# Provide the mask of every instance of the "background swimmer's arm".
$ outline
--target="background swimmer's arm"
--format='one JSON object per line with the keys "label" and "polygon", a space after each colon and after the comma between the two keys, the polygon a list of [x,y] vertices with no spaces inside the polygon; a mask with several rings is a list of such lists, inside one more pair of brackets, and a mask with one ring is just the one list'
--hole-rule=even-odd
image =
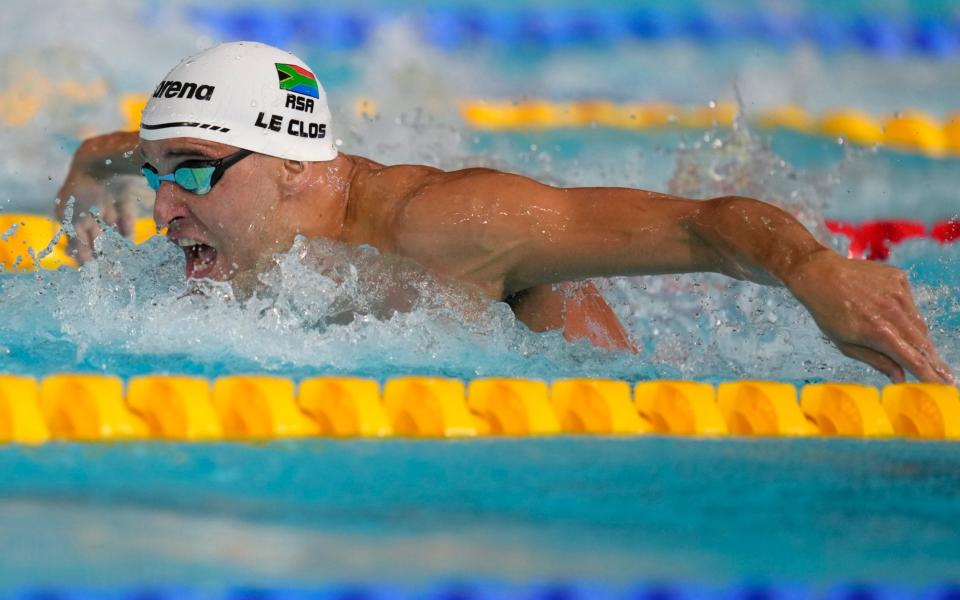
{"label": "background swimmer's arm", "polygon": [[58,193],[55,208],[55,216],[62,221],[69,198],[74,197],[73,218],[77,233],[70,241],[70,250],[81,263],[91,259],[93,242],[100,232],[99,225],[89,215],[90,208],[97,207],[104,222],[116,227],[124,237],[131,235],[136,217],[136,203],[131,195],[122,193],[124,186],[118,184],[116,177],[120,175],[139,175],[140,157],[133,153],[139,141],[138,132],[117,132],[87,139],[79,147],[75,153],[65,180]]}
{"label": "background swimmer's arm", "polygon": [[821,329],[845,354],[874,366],[895,381],[903,380],[905,368],[924,381],[954,383],[953,375],[935,349],[915,305],[906,275],[897,269],[878,263],[845,259],[819,243],[794,217],[773,206],[750,198],[729,197],[698,201],[627,188],[556,189],[521,176],[485,171],[453,173],[430,182],[409,199],[397,221],[398,239],[404,239],[410,256],[422,256],[455,275],[510,293],[544,283],[603,276],[711,271],[766,284],[785,285],[810,312]]}

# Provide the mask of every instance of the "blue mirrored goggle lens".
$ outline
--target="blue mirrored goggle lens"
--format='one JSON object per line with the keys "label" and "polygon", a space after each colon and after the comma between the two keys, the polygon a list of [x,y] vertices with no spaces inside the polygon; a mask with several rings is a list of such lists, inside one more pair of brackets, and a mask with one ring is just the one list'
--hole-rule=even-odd
{"label": "blue mirrored goggle lens", "polygon": [[210,182],[213,174],[216,168],[212,166],[190,168],[186,167],[178,168],[174,171],[174,181],[183,188],[196,194],[205,194],[210,191],[211,187]]}
{"label": "blue mirrored goggle lens", "polygon": [[212,166],[198,167],[185,167],[177,168],[173,174],[159,175],[152,167],[144,166],[141,171],[151,189],[157,192],[162,181],[173,181],[182,188],[195,194],[202,195],[208,193],[211,189],[211,180],[216,168]]}

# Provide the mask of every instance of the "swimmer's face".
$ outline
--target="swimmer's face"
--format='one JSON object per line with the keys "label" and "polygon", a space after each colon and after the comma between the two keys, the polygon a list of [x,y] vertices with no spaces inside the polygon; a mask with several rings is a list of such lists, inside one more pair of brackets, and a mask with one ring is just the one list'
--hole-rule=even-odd
{"label": "swimmer's face", "polygon": [[[272,254],[289,248],[294,234],[284,230],[280,208],[281,196],[278,175],[282,159],[252,153],[231,166],[206,195],[196,195],[171,182],[163,182],[157,191],[154,214],[157,223],[168,228],[168,238],[182,248],[186,257],[186,275],[191,278],[230,279],[241,273],[257,271]],[[161,175],[170,173],[186,160],[209,160],[222,158],[236,152],[238,148],[204,140],[188,138],[176,138],[167,140],[141,141],[141,161],[150,165]]]}

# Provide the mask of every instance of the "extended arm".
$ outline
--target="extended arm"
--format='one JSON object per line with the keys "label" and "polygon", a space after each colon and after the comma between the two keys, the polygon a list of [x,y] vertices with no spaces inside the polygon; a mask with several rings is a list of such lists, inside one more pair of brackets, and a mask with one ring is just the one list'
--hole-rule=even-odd
{"label": "extended arm", "polygon": [[870,364],[896,381],[902,380],[906,368],[925,381],[953,382],[952,374],[935,350],[914,304],[907,279],[899,270],[880,264],[845,259],[817,242],[791,215],[771,205],[747,198],[728,197],[700,202],[627,188],[594,188],[556,189],[519,176],[478,169],[438,178],[411,196],[397,222],[410,254],[428,257],[434,267],[500,290],[506,295],[542,283],[602,276],[712,271],[760,283],[785,286],[807,307],[822,330],[846,354]]}
{"label": "extended arm", "polygon": [[553,188],[523,177],[483,170],[454,173],[424,187],[406,204],[398,220],[398,238],[411,255],[426,255],[456,267],[461,277],[501,288],[505,296],[538,284],[603,276],[716,271],[766,284],[782,283],[790,269],[813,253],[824,249],[793,217],[771,205],[746,198],[723,198],[707,201],[692,201],[668,195],[625,188]]}
{"label": "extended arm", "polygon": [[786,284],[793,270],[818,252],[827,251],[790,215],[772,205],[747,198],[727,197],[703,201],[694,201],[638,190],[615,188],[581,188],[555,191],[554,219],[537,233],[536,225],[530,229],[533,235],[506,273],[505,283],[508,288],[560,277],[564,279],[608,275],[640,275],[694,272],[715,272],[768,285]]}

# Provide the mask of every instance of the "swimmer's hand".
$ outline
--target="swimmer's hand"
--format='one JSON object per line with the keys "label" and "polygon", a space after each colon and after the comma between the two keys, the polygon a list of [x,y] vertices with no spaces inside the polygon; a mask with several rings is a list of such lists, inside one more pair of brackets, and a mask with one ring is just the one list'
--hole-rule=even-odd
{"label": "swimmer's hand", "polygon": [[101,234],[100,225],[91,212],[96,207],[101,222],[115,228],[126,237],[132,236],[140,198],[148,195],[143,190],[144,186],[131,185],[133,175],[137,175],[139,166],[133,153],[139,138],[135,132],[118,132],[88,139],[82,143],[75,153],[68,173],[58,193],[55,212],[57,219],[63,221],[68,208],[72,209],[72,222],[77,233],[69,240],[69,251],[81,264],[92,258],[94,239]]}
{"label": "swimmer's hand", "polygon": [[812,253],[805,261],[798,264],[784,281],[787,287],[809,310],[819,327],[845,355],[869,364],[886,375],[894,382],[904,382],[906,369],[924,382],[956,384],[949,367],[939,355],[930,338],[927,328],[915,304],[908,279],[903,271],[880,263],[845,258],[827,249]]}

